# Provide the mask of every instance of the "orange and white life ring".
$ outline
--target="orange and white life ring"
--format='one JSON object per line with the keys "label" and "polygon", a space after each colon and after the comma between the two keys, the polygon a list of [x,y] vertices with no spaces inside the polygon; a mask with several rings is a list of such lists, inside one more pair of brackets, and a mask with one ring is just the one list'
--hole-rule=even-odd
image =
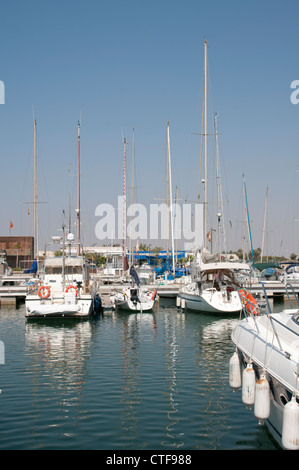
{"label": "orange and white life ring", "polygon": [[66,288],[66,293],[68,293],[70,289],[76,290],[75,291],[76,297],[78,294],[78,290],[77,286],[71,285]]}
{"label": "orange and white life ring", "polygon": [[48,286],[40,286],[38,289],[38,296],[39,294],[40,298],[45,299],[49,297],[50,295],[50,287]]}
{"label": "orange and white life ring", "polygon": [[154,291],[152,295],[152,296],[151,300],[155,300],[155,296],[156,298],[157,291]]}
{"label": "orange and white life ring", "polygon": [[258,303],[257,302],[251,294],[245,289],[239,289],[239,293],[241,297],[242,302],[244,305],[249,314],[259,315]]}

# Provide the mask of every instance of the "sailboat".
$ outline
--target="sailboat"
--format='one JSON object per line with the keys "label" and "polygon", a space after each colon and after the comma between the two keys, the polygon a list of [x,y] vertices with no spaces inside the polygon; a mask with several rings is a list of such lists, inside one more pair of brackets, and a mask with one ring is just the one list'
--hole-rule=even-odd
{"label": "sailboat", "polygon": [[[86,318],[93,313],[98,313],[101,308],[100,298],[96,297],[95,292],[90,292],[89,265],[85,260],[81,252],[80,239],[80,224],[78,230],[78,246],[76,247],[74,242],[75,238],[71,232],[65,237],[64,210],[63,212],[62,237],[52,237],[52,242],[62,244],[62,256],[54,257],[49,257],[46,252],[42,270],[40,274],[40,282],[33,292],[28,293],[25,300],[26,308],[26,319],[49,318]],[[79,164],[80,160],[80,123],[78,123],[78,173],[80,168]],[[77,214],[80,223],[80,193],[78,188],[78,207]],[[67,246],[64,245],[66,240]]]}
{"label": "sailboat", "polygon": [[[130,278],[131,276],[131,285],[120,291],[116,290],[114,294],[110,298],[113,308],[127,310],[137,312],[146,312],[152,310],[157,299],[156,291],[152,292],[140,286],[140,280],[133,264],[133,254],[131,257],[131,266],[129,269],[129,264],[125,252],[126,221],[126,143],[128,142],[124,138],[124,172],[123,179],[124,177],[123,190],[123,243],[122,247],[123,269],[123,273],[129,270]],[[133,190],[133,167],[132,169],[132,192]],[[134,128],[133,130],[133,143],[134,141]],[[134,150],[133,152],[133,160],[134,158]],[[131,204],[133,201],[133,195],[132,198]],[[130,251],[132,255],[132,249]],[[134,166],[134,159],[133,164]]]}
{"label": "sailboat", "polygon": [[[206,249],[206,240],[204,237],[204,245],[200,253],[197,253],[197,268],[199,272],[199,277],[193,282],[181,288],[179,292],[179,297],[184,300],[184,304],[187,309],[199,312],[220,313],[232,314],[241,312],[242,306],[242,302],[238,291],[241,287],[234,273],[237,270],[246,268],[243,263],[235,263],[219,260]],[[204,193],[204,233],[207,233],[207,42],[205,39],[204,48],[204,138],[205,160]],[[218,151],[218,134],[215,120],[216,151]],[[217,215],[218,221],[219,228],[222,215],[219,206]],[[219,187],[218,185],[218,198],[221,202]],[[219,244],[219,255],[221,258],[221,249]],[[218,228],[218,236],[220,241],[220,231]],[[217,173],[217,179],[219,183],[219,176]]]}
{"label": "sailboat", "polygon": [[127,310],[137,312],[146,312],[151,311],[154,307],[157,300],[157,291],[152,291],[140,286],[140,281],[137,273],[133,265],[130,269],[130,274],[132,278],[132,282],[130,286],[126,288],[121,291],[116,291],[112,297],[111,295],[111,300],[113,308]]}

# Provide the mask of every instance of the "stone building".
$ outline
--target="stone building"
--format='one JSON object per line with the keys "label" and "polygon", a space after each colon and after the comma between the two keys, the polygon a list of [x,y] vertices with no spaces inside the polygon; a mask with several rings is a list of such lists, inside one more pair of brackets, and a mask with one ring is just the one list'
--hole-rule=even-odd
{"label": "stone building", "polygon": [[2,236],[0,239],[0,252],[5,253],[6,257],[6,261],[11,268],[19,267],[23,269],[29,268],[31,265],[33,260],[34,246],[34,237],[30,236]]}

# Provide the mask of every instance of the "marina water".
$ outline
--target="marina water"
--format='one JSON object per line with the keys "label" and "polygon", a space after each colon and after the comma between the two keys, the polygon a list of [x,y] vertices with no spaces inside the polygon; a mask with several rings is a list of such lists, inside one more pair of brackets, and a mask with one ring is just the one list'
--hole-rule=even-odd
{"label": "marina water", "polygon": [[24,304],[17,309],[8,306],[0,309],[0,338],[5,348],[5,363],[0,366],[0,450],[7,450],[154,450],[167,451],[190,450],[222,450],[277,449],[276,445],[264,426],[259,425],[253,413],[244,406],[241,399],[241,391],[233,392],[228,383],[228,364],[234,349],[230,333],[238,321],[236,317],[222,318],[217,316],[178,311],[174,306],[160,305],[153,313],[139,314],[123,312],[106,312],[97,318],[85,321],[71,320],[26,322]]}

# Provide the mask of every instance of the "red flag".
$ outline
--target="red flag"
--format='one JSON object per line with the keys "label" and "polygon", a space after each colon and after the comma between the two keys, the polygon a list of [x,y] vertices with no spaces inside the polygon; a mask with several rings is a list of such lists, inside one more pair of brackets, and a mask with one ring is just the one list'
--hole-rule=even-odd
{"label": "red flag", "polygon": [[10,229],[14,228],[13,227],[13,224],[11,220],[10,222]]}

